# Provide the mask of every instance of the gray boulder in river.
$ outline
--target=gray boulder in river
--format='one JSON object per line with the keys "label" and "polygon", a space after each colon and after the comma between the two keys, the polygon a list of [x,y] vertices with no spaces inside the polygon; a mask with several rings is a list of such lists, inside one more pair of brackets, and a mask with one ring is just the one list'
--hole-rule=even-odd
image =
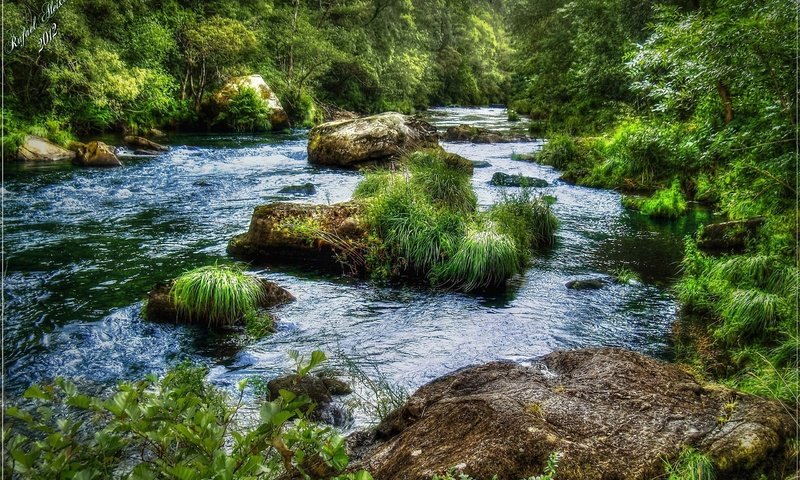
{"label": "gray boulder in river", "polygon": [[761,472],[769,478],[784,478],[791,470],[788,441],[796,425],[784,406],[776,402],[700,381],[679,367],[626,350],[605,348],[556,352],[545,356],[530,366],[498,362],[467,368],[428,383],[411,396],[405,405],[385,418],[375,431],[353,433],[348,442],[355,461],[351,468],[368,470],[376,480],[426,480],[455,466],[475,478],[519,479],[541,474],[550,454],[559,452],[557,480],[642,479],[664,478],[664,460],[674,462],[685,447],[692,447],[709,456],[720,478],[757,478]]}
{"label": "gray boulder in river", "polygon": [[391,112],[372,116],[331,122],[314,127],[309,133],[308,152],[309,162],[313,164],[346,167],[352,167],[369,162],[380,162],[393,159],[418,149],[437,147],[438,143],[436,128],[429,124],[414,117]]}
{"label": "gray boulder in river", "polygon": [[39,161],[50,161],[69,160],[75,158],[75,152],[63,148],[41,137],[33,135],[26,135],[16,153],[16,156],[19,160],[32,162]]}

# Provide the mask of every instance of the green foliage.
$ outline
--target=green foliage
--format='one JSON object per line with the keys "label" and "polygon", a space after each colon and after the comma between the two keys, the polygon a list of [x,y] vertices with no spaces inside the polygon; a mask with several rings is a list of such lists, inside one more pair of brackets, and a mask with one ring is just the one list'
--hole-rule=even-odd
{"label": "green foliage", "polygon": [[687,204],[681,190],[679,181],[674,181],[668,189],[658,191],[650,197],[643,200],[639,206],[639,210],[646,215],[657,218],[677,218],[684,214],[687,208]]}
{"label": "green foliage", "polygon": [[633,282],[638,282],[639,278],[637,274],[633,271],[624,267],[619,269],[613,272],[614,279],[617,283],[624,284],[629,284]]}
{"label": "green foliage", "polygon": [[370,270],[396,274],[407,272],[426,278],[431,284],[468,291],[499,287],[510,277],[524,268],[532,248],[552,245],[557,222],[546,201],[540,198],[532,198],[528,192],[508,197],[488,212],[479,213],[476,209],[476,198],[471,186],[470,167],[460,157],[438,151],[424,151],[411,154],[404,160],[404,171],[375,170],[367,173],[353,195],[365,204],[365,220],[380,247],[368,256],[371,260]]}
{"label": "green foliage", "polygon": [[244,87],[239,89],[235,95],[230,99],[228,104],[224,111],[220,113],[217,120],[223,123],[230,129],[236,132],[261,132],[271,130],[270,119],[271,110],[255,89],[247,87]]}
{"label": "green foliage", "polygon": [[518,245],[522,263],[526,263],[529,256],[530,249],[550,246],[554,244],[558,222],[550,207],[550,203],[543,197],[534,197],[526,188],[519,193],[515,194],[504,193],[500,202],[490,208],[488,215],[497,225],[500,231],[514,239],[516,245]]}
{"label": "green foliage", "polygon": [[246,274],[238,267],[213,265],[201,267],[187,272],[178,277],[171,288],[170,295],[180,313],[191,321],[206,320],[209,326],[219,327],[231,325],[245,318],[255,315],[263,294],[262,286],[257,279]]}
{"label": "green foliage", "polygon": [[681,453],[675,464],[665,461],[665,469],[668,476],[668,480],[712,480],[716,479],[714,467],[709,457],[691,448],[686,448]]}
{"label": "green foliage", "polygon": [[507,279],[520,271],[519,256],[518,248],[513,238],[500,232],[498,227],[494,222],[486,221],[478,224],[468,225],[464,237],[460,239],[454,254],[445,262],[437,266],[433,273],[437,283],[444,286],[455,286],[467,292],[480,289],[501,287]]}
{"label": "green foliage", "polygon": [[552,166],[558,169],[564,169],[570,164],[576,161],[580,153],[575,138],[569,135],[555,133],[548,135],[548,140],[543,146],[541,150],[535,157],[536,162]]}
{"label": "green foliage", "polygon": [[683,264],[684,276],[675,288],[684,310],[709,318],[709,330],[719,349],[727,350],[738,371],[732,378],[735,386],[756,393],[770,395],[787,402],[796,402],[800,393],[800,384],[795,366],[798,360],[795,327],[797,320],[796,304],[798,279],[798,268],[780,255],[750,254],[715,258],[700,253],[693,243],[688,242]]}
{"label": "green foliage", "polygon": [[433,151],[421,151],[410,154],[407,161],[411,175],[416,185],[436,204],[453,211],[467,213],[472,212],[476,209],[477,199],[471,184],[471,171],[459,164],[459,158]]}
{"label": "green foliage", "polygon": [[357,480],[370,480],[369,473],[361,472],[338,476],[348,465],[343,438],[331,429],[308,422],[306,415],[312,404],[309,398],[282,391],[278,398],[261,406],[256,426],[244,429],[237,421],[247,382],[240,383],[237,397],[233,399],[203,380],[208,370],[185,363],[171,370],[160,382],[154,375],[135,383],[121,383],[110,397],[94,397],[81,393],[75,384],[59,378],[54,385],[30,387],[25,393],[27,407],[9,406],[5,412],[4,451],[6,468],[22,477],[37,479],[64,478],[81,478],[262,479],[275,478],[282,475],[310,478],[335,478]]}

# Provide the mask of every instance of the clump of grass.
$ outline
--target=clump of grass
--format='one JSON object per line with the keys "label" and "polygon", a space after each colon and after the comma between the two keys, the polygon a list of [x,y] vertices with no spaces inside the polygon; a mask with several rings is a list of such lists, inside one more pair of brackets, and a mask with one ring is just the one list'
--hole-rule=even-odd
{"label": "clump of grass", "polygon": [[580,148],[573,136],[565,134],[550,134],[548,140],[543,146],[540,152],[536,155],[535,160],[539,163],[552,166],[558,169],[563,170],[582,155]]}
{"label": "clump of grass", "polygon": [[432,151],[422,151],[411,154],[408,158],[409,168],[414,184],[435,203],[460,212],[471,212],[475,210],[477,203],[477,199],[471,185],[471,172],[448,155]]}
{"label": "clump of grass", "polygon": [[170,291],[170,295],[179,313],[192,321],[206,320],[211,327],[230,326],[255,313],[262,299],[263,291],[258,280],[245,274],[241,268],[234,266],[224,266],[215,265],[202,267],[186,272],[176,279]]}
{"label": "clump of grass", "polygon": [[714,480],[715,476],[714,466],[709,457],[691,448],[687,448],[682,451],[675,464],[665,461],[665,469],[669,480]]}
{"label": "clump of grass", "polygon": [[509,108],[507,111],[507,118],[509,122],[516,122],[520,121],[520,116],[516,110]]}
{"label": "clump of grass", "polygon": [[613,276],[617,283],[626,284],[639,281],[638,275],[633,271],[627,268],[623,267],[614,271]]}
{"label": "clump of grass", "polygon": [[642,213],[651,217],[660,218],[677,218],[684,214],[687,208],[686,200],[681,190],[679,181],[675,180],[668,189],[660,190],[653,195],[642,202],[639,208]]}
{"label": "clump of grass", "polygon": [[439,284],[445,286],[455,286],[467,292],[480,289],[500,287],[510,277],[520,271],[519,252],[513,238],[500,232],[496,223],[489,221],[479,225],[470,226],[452,258],[436,269],[434,276]]}
{"label": "clump of grass", "polygon": [[397,275],[412,273],[435,285],[469,291],[500,286],[511,276],[522,270],[533,248],[552,244],[557,223],[547,201],[539,197],[532,197],[528,191],[506,198],[488,212],[477,212],[475,193],[471,185],[471,164],[460,157],[437,150],[427,150],[411,154],[402,162],[400,171],[376,170],[368,173],[354,194],[364,204],[364,219],[370,230],[370,238],[375,239],[380,248],[370,247],[366,256],[369,271]]}
{"label": "clump of grass", "polygon": [[497,225],[501,233],[508,235],[513,238],[524,261],[528,259],[531,249],[536,248],[550,246],[555,243],[555,232],[558,226],[558,222],[550,207],[550,203],[544,198],[540,196],[533,196],[527,189],[515,194],[504,194],[503,199],[489,210],[488,215]]}

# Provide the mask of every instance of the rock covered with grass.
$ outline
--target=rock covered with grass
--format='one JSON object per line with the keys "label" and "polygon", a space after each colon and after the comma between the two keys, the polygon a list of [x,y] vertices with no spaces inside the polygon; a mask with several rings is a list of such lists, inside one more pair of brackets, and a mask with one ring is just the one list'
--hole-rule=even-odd
{"label": "rock covered with grass", "polygon": [[328,122],[315,127],[309,132],[308,154],[309,162],[313,164],[346,167],[354,167],[360,164],[379,162],[397,158],[403,154],[421,148],[438,146],[438,140],[435,127],[414,117],[391,112],[372,116]]}
{"label": "rock covered with grass", "polygon": [[344,266],[347,272],[388,279],[399,279],[426,283],[432,286],[468,291],[504,288],[508,279],[524,270],[535,248],[552,245],[557,222],[546,200],[525,191],[505,199],[485,212],[479,212],[471,181],[473,165],[466,159],[439,149],[428,149],[406,155],[395,169],[376,169],[368,172],[356,189],[353,201],[330,206],[301,205],[280,203],[258,207],[254,213],[248,232],[234,238],[229,245],[229,253],[252,260],[282,263],[288,261]]}
{"label": "rock covered with grass", "polygon": [[214,329],[243,325],[249,328],[262,328],[257,323],[269,317],[259,310],[294,301],[294,297],[287,291],[275,283],[246,274],[242,269],[236,266],[224,266],[212,265],[197,268],[184,273],[169,283],[159,285],[149,292],[144,314],[150,320],[176,322],[204,325]]}
{"label": "rock covered with grass", "polygon": [[386,417],[374,432],[351,437],[351,448],[360,458],[356,468],[365,468],[377,479],[426,480],[459,464],[460,471],[475,478],[521,479],[540,474],[553,454],[558,456],[556,479],[562,480],[663,478],[668,465],[688,460],[685,452],[692,451],[722,478],[757,478],[761,472],[771,478],[782,478],[790,464],[788,441],[794,430],[792,418],[779,403],[699,381],[678,366],[657,361],[637,353],[615,349],[591,349],[551,353],[530,366],[498,362],[464,369],[423,386],[398,410]]}
{"label": "rock covered with grass", "polygon": [[494,186],[509,187],[545,188],[549,185],[547,181],[538,178],[514,174],[508,174],[501,172],[496,172],[492,177],[489,183]]}

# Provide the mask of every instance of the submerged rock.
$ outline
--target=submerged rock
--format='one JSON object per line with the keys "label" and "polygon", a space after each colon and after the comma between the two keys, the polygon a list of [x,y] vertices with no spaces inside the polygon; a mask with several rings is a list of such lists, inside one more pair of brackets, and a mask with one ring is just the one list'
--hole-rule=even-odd
{"label": "submerged rock", "polygon": [[75,152],[63,148],[41,137],[33,135],[27,135],[17,150],[16,157],[21,161],[33,162],[42,161],[50,161],[71,160],[76,156]]}
{"label": "submerged rock", "polygon": [[739,251],[743,250],[746,245],[747,241],[755,236],[759,228],[764,224],[765,220],[763,217],[755,217],[749,219],[724,222],[705,225],[698,239],[697,243],[698,247],[708,250],[720,250]]}
{"label": "submerged rock", "polygon": [[466,142],[487,144],[498,143],[509,143],[530,141],[530,138],[524,135],[505,132],[497,132],[486,129],[465,124],[449,127],[442,136],[442,140],[453,142]]}
{"label": "submerged rock", "polygon": [[786,461],[787,441],[794,429],[792,420],[780,403],[742,393],[717,385],[701,383],[678,366],[661,362],[633,352],[606,348],[551,353],[532,366],[498,362],[464,369],[424,385],[401,408],[388,416],[372,433],[353,435],[349,442],[355,461],[351,468],[368,470],[376,480],[391,479],[422,480],[460,464],[462,472],[477,478],[519,479],[541,474],[549,456],[556,451],[560,456],[557,472],[558,480],[647,479],[663,477],[665,460],[674,462],[684,447],[691,446],[710,456],[720,478],[755,478],[754,473],[780,471]]}
{"label": "submerged rock", "polygon": [[93,141],[87,144],[78,146],[76,151],[76,155],[73,161],[74,164],[87,167],[114,167],[123,166],[111,147],[104,143],[99,141]]}
{"label": "submerged rock", "polygon": [[485,161],[472,161],[473,167],[476,168],[488,168],[492,166],[491,162]]}
{"label": "submerged rock", "polygon": [[349,417],[341,407],[333,404],[333,397],[352,393],[352,389],[344,382],[333,377],[314,374],[308,374],[304,376],[293,374],[274,379],[268,382],[267,386],[271,399],[278,398],[280,390],[285,390],[293,393],[298,396],[307,395],[316,405],[311,415],[311,419],[320,420],[338,426],[343,426]]}
{"label": "submerged rock", "polygon": [[141,150],[157,152],[164,152],[169,150],[168,147],[164,146],[140,136],[134,136],[130,135],[124,137],[123,141],[130,147],[135,150]]}
{"label": "submerged rock", "polygon": [[[205,323],[200,319],[194,319],[190,322],[179,313],[170,295],[170,291],[172,286],[172,282],[157,285],[149,292],[145,306],[144,313],[145,318],[154,321],[187,323]],[[296,299],[290,292],[274,282],[263,279],[259,279],[263,291],[261,303],[261,308],[271,308],[280,305],[292,302]]]}
{"label": "submerged rock", "polygon": [[549,186],[548,182],[542,179],[520,175],[507,174],[500,172],[496,172],[492,177],[489,183],[494,186],[515,187],[543,188]]}
{"label": "submerged rock", "polygon": [[405,153],[422,148],[437,147],[438,143],[435,127],[414,117],[391,112],[368,117],[330,122],[314,127],[309,134],[308,152],[309,162],[313,164],[333,166],[352,167],[368,162],[380,162],[396,158]]}
{"label": "submerged rock", "polygon": [[279,99],[272,89],[268,86],[261,75],[252,75],[233,78],[218,91],[212,97],[215,109],[222,110],[227,108],[229,101],[238,93],[241,88],[247,87],[256,91],[270,110],[270,124],[273,130],[283,130],[291,128],[289,118]]}
{"label": "submerged rock", "polygon": [[287,186],[282,188],[278,190],[278,194],[279,193],[298,195],[312,195],[316,193],[316,188],[314,184],[310,183],[305,183],[301,185],[297,185]]}
{"label": "submerged rock", "polygon": [[604,287],[609,283],[606,279],[602,278],[591,278],[589,279],[580,279],[568,281],[565,285],[569,289],[577,290],[600,289]]}
{"label": "submerged rock", "polygon": [[[317,205],[285,203],[277,203],[256,207],[247,232],[233,238],[228,246],[228,251],[231,255],[259,262],[280,263],[295,262],[302,265],[311,263],[330,268],[340,269],[344,260],[342,248],[362,240],[367,234],[365,226],[359,220],[360,207],[355,203],[349,202],[331,205]],[[355,268],[359,265],[353,264],[350,268]]]}

